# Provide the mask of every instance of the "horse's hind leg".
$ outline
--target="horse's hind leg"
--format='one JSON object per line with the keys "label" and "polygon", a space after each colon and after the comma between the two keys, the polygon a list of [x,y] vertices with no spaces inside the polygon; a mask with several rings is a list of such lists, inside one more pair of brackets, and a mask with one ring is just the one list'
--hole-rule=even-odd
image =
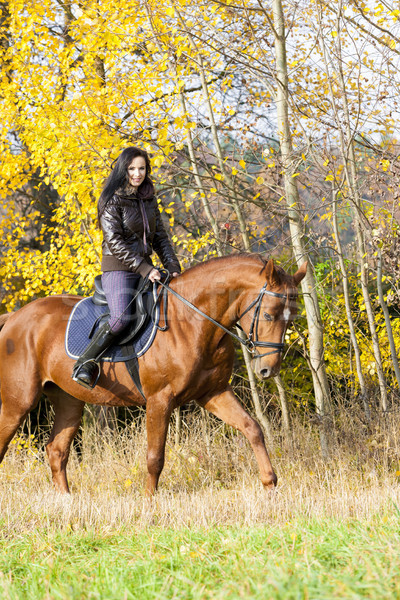
{"label": "horse's hind leg", "polygon": [[148,401],[146,407],[147,446],[147,464],[148,474],[146,488],[146,494],[149,496],[153,495],[157,488],[159,479],[164,465],[165,449],[165,445],[172,408],[169,400],[159,396]]}
{"label": "horse's hind leg", "polygon": [[22,424],[28,413],[36,407],[39,401],[42,389],[39,384],[26,385],[26,389],[19,389],[18,383],[6,384],[3,377],[1,388],[0,434],[0,462],[2,461],[10,443],[20,425]]}
{"label": "horse's hind leg", "polygon": [[10,442],[14,436],[17,430],[24,420],[28,412],[21,413],[17,411],[9,410],[7,406],[3,403],[1,408],[0,419],[0,462],[2,461],[7,450]]}
{"label": "horse's hind leg", "polygon": [[62,493],[69,493],[69,488],[67,478],[66,469],[70,451],[71,444],[80,426],[84,405],[85,404],[58,388],[50,391],[45,390],[47,395],[54,407],[55,415],[52,432],[46,446],[46,450],[52,473],[52,479],[56,489]]}
{"label": "horse's hind leg", "polygon": [[277,479],[273,469],[265,446],[263,433],[259,425],[245,410],[241,405],[230,388],[220,394],[197,401],[199,404],[228,424],[234,427],[243,433],[250,443],[255,454],[259,467],[261,480],[265,488],[272,488],[276,485]]}

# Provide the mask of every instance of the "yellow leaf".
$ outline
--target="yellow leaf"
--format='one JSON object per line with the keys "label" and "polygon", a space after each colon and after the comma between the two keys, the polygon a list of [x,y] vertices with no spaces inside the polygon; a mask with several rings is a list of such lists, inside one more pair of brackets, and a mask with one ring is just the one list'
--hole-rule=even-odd
{"label": "yellow leaf", "polygon": [[244,169],[246,166],[246,164],[244,160],[243,159],[239,161],[239,165]]}
{"label": "yellow leaf", "polygon": [[260,176],[258,178],[257,176],[256,182],[257,184],[262,185],[264,182],[264,178]]}
{"label": "yellow leaf", "polygon": [[153,161],[153,162],[156,167],[161,167],[164,161],[164,157],[159,155],[158,156],[157,155]]}
{"label": "yellow leaf", "polygon": [[385,159],[384,159],[380,162],[383,171],[387,171],[390,165],[390,164],[389,160]]}

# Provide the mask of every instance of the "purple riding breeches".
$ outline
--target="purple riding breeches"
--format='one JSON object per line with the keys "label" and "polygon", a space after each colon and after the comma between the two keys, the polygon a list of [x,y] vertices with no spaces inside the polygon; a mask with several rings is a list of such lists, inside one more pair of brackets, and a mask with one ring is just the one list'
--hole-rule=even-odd
{"label": "purple riding breeches", "polygon": [[109,325],[113,333],[117,334],[123,331],[135,318],[134,309],[135,302],[129,305],[136,291],[140,281],[141,276],[128,271],[108,271],[102,273],[102,285],[110,311]]}

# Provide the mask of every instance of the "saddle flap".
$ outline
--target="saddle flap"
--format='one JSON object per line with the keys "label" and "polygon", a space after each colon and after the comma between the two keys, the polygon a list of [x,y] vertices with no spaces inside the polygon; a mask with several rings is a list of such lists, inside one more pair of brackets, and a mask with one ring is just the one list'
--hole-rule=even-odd
{"label": "saddle flap", "polygon": [[132,326],[128,328],[128,331],[124,332],[124,335],[118,341],[118,345],[123,346],[127,344],[128,342],[132,342],[137,336],[139,336],[142,330],[147,324],[149,320],[149,316],[145,314],[141,314],[143,315],[139,315]]}

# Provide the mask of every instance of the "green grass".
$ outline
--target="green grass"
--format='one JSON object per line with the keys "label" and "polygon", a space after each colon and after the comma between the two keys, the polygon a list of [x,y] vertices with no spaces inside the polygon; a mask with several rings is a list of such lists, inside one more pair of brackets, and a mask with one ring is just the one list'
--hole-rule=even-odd
{"label": "green grass", "polygon": [[339,521],[334,519],[294,520],[283,525],[245,528],[225,527],[205,529],[163,529],[155,527],[144,529],[123,528],[107,536],[102,530],[74,531],[68,528],[26,532],[22,535],[2,535],[0,543],[0,597],[6,599],[72,599],[105,599],[109,600],[136,599],[209,599],[246,598],[267,599],[400,598],[400,515],[396,506],[392,504],[372,519]]}

